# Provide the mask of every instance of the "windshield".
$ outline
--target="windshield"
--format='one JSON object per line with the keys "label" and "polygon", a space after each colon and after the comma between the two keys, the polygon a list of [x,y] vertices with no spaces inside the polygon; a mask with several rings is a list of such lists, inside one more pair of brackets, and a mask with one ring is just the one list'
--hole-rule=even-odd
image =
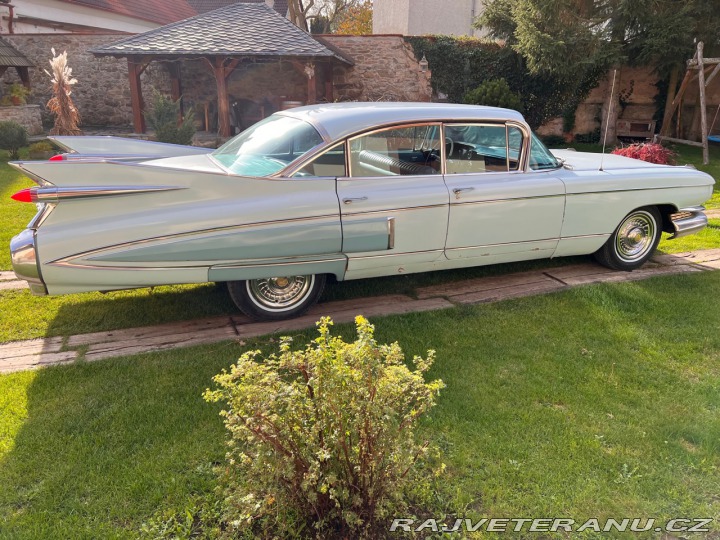
{"label": "windshield", "polygon": [[283,169],[289,164],[323,142],[322,138],[314,127],[303,121],[280,115],[274,115],[263,120],[247,129],[229,141],[210,155],[234,174],[259,177],[272,175]]}
{"label": "windshield", "polygon": [[544,145],[535,134],[532,134],[530,153],[530,168],[533,170],[539,170],[559,168],[562,164]]}

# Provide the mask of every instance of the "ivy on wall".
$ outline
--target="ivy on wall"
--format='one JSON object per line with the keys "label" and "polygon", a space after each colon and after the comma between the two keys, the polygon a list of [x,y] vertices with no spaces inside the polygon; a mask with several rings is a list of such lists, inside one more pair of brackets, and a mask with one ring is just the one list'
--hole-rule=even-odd
{"label": "ivy on wall", "polygon": [[512,91],[520,94],[523,104],[525,117],[532,128],[537,128],[548,120],[561,115],[570,107],[574,111],[596,85],[603,73],[599,71],[580,73],[572,80],[563,80],[555,76],[530,73],[522,57],[510,48],[497,43],[476,38],[449,36],[410,36],[404,38],[412,47],[416,58],[421,59],[424,54],[432,72],[431,84],[435,92],[445,94],[450,102],[462,102],[464,95],[486,81],[494,79],[505,79]]}

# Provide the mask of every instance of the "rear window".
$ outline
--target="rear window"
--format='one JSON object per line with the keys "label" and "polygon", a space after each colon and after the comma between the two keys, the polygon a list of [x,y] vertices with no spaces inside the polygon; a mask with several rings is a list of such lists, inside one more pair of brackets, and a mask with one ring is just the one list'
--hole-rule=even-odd
{"label": "rear window", "polygon": [[278,115],[273,115],[250,127],[212,153],[211,156],[232,173],[239,175],[261,177],[277,173],[299,158],[323,143],[323,139],[314,127],[306,122],[294,118]]}

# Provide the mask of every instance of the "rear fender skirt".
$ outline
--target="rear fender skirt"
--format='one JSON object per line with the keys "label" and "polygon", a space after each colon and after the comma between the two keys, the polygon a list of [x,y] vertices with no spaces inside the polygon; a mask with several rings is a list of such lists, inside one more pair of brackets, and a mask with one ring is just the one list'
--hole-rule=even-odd
{"label": "rear fender skirt", "polygon": [[262,263],[231,265],[219,265],[209,268],[208,281],[232,281],[300,275],[319,274],[330,274],[335,276],[339,281],[343,279],[346,271],[347,261],[345,256],[322,259],[293,260],[289,259]]}

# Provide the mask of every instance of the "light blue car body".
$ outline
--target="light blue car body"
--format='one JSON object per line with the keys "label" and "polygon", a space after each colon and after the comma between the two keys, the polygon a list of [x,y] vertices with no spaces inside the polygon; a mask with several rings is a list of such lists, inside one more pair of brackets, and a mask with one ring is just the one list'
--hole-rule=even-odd
{"label": "light blue car body", "polygon": [[[620,156],[552,151],[564,164],[551,169],[533,170],[529,164],[531,132],[520,113],[497,108],[419,103],[351,103],[302,107],[275,114],[312,124],[322,141],[269,176],[236,175],[207,149],[108,137],[55,137],[68,152],[64,161],[20,162],[12,164],[39,184],[32,193],[40,212],[12,244],[14,271],[27,280],[36,294],[58,294],[186,283],[247,280],[293,275],[330,274],[342,280],[591,253],[601,248],[627,214],[635,209],[652,205],[662,212],[665,230],[680,235],[700,230],[706,221],[700,205],[712,195],[713,178],[692,168],[654,165]],[[428,125],[434,126],[444,144],[436,149],[438,169],[435,174],[315,176],[295,173],[341,142],[349,156],[352,141],[366,133],[389,127]],[[451,141],[444,135],[448,125],[479,123],[510,128],[521,135],[522,143],[515,152],[517,170],[447,174],[453,161]]]}

